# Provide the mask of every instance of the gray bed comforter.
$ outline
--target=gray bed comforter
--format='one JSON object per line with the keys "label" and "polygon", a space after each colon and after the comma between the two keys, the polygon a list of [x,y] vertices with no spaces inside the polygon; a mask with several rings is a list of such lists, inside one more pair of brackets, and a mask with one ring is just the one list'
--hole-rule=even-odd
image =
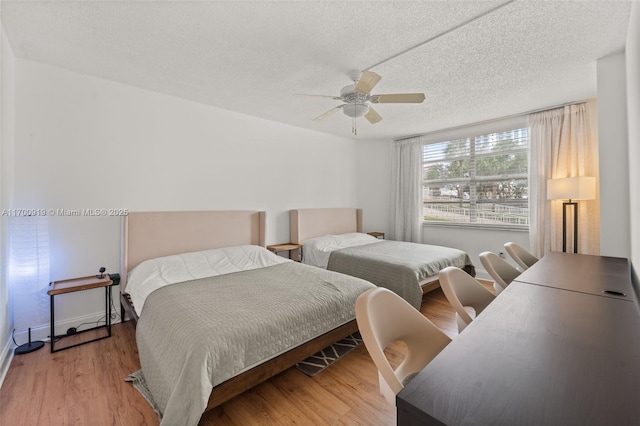
{"label": "gray bed comforter", "polygon": [[143,375],[156,406],[162,417],[161,425],[197,425],[213,387],[244,371],[354,319],[356,297],[374,285],[360,279],[292,262],[284,264],[170,285],[156,290],[147,298],[137,326],[136,338]]}
{"label": "gray bed comforter", "polygon": [[339,249],[332,252],[326,269],[343,273],[364,279],[378,286],[386,287],[393,291],[419,310],[422,298],[422,290],[419,283],[428,277],[436,275],[447,266],[454,266],[462,268],[473,269],[473,265],[469,257],[464,251],[446,247],[397,241],[383,241],[370,244]]}

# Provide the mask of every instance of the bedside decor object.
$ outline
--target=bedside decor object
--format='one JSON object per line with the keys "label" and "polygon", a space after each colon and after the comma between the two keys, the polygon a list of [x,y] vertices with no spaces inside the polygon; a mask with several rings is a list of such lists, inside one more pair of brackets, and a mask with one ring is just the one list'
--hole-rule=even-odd
{"label": "bedside decor object", "polygon": [[550,179],[547,182],[547,200],[569,200],[563,202],[563,227],[563,252],[567,252],[567,213],[568,207],[572,207],[573,233],[573,253],[578,253],[578,205],[577,200],[590,200],[595,199],[596,193],[596,177],[577,176],[579,177],[573,177]]}

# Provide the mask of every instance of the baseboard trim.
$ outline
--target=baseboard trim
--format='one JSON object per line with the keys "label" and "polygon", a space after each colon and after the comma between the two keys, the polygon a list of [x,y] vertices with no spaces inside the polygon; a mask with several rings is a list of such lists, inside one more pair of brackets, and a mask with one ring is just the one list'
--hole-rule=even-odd
{"label": "baseboard trim", "polygon": [[0,387],[1,387],[9,369],[14,353],[14,346],[11,338],[9,338],[5,345],[0,354]]}
{"label": "baseboard trim", "polygon": [[[65,334],[66,330],[72,327],[77,328],[77,331],[80,331],[95,327],[97,321],[105,318],[105,312],[99,312],[81,316],[75,317],[59,321],[56,321],[55,328],[56,335]],[[43,341],[50,341],[50,323],[39,325],[31,328],[31,337],[32,341],[40,340]],[[15,331],[14,338],[19,344],[28,343],[28,330]],[[118,318],[112,321],[112,325],[121,321]]]}

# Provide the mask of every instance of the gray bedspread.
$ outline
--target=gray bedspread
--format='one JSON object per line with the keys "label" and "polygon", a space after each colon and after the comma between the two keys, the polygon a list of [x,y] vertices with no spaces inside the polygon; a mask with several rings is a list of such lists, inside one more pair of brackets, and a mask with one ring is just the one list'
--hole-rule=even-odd
{"label": "gray bedspread", "polygon": [[213,387],[244,371],[354,319],[356,297],[374,285],[360,279],[292,262],[284,264],[170,285],[156,290],[147,298],[137,326],[136,337],[143,374],[156,406],[162,417],[161,425],[196,425],[204,410]]}
{"label": "gray bedspread", "polygon": [[345,248],[333,251],[330,256],[327,269],[343,273],[364,279],[378,286],[386,287],[393,291],[419,310],[422,298],[422,290],[419,283],[428,277],[436,275],[447,266],[454,266],[462,268],[473,263],[464,251],[446,247],[397,241],[383,241],[370,244]]}

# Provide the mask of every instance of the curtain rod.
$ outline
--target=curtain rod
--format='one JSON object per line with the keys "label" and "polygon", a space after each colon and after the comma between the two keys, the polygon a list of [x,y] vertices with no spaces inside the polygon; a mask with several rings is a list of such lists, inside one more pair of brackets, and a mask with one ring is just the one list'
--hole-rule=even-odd
{"label": "curtain rod", "polygon": [[588,102],[597,98],[591,98],[589,99],[569,102],[550,107],[546,107],[515,114],[468,124],[461,125],[449,128],[435,130],[430,132],[408,136],[403,137],[393,140],[396,141],[400,141],[429,135],[430,134],[443,131],[449,131],[461,129],[467,127],[481,125],[503,120],[518,117],[551,110],[571,105],[575,105]]}

